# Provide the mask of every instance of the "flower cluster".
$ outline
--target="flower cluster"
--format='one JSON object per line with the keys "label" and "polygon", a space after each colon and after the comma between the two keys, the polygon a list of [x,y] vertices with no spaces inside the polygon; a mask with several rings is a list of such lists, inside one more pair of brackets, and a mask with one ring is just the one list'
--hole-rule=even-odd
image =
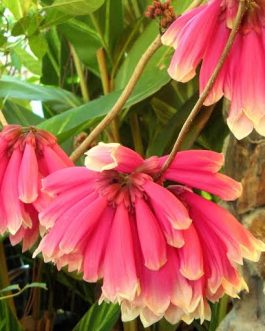
{"label": "flower cluster", "polygon": [[[247,136],[254,128],[261,135],[265,136],[265,63],[264,59],[265,47],[265,0],[246,1],[247,9],[238,33],[229,55],[217,79],[213,88],[204,105],[210,105],[218,101],[223,95],[232,102],[227,120],[228,125],[236,138],[241,139]],[[208,3],[189,11],[174,22],[162,37],[162,43],[175,47],[175,52],[168,71],[172,78],[178,81],[187,82],[195,76],[197,67],[202,61],[200,72],[200,90],[203,91],[215,67],[226,44],[237,13],[239,0],[209,0]]]}
{"label": "flower cluster", "polygon": [[[149,325],[165,316],[172,324],[182,319],[188,323],[195,318],[210,319],[210,311],[208,300],[215,302],[226,293],[234,297],[247,286],[239,272],[237,265],[243,263],[242,258],[257,261],[261,251],[265,250],[265,245],[254,237],[228,212],[214,203],[205,199],[193,192],[192,188],[205,190],[226,200],[236,199],[241,192],[241,184],[218,172],[223,163],[223,154],[207,151],[180,151],[160,182],[154,180],[155,176],[160,170],[165,158],[152,157],[145,160],[135,152],[116,143],[108,144],[101,143],[87,152],[85,167],[69,167],[55,172],[43,179],[43,190],[55,198],[39,215],[41,225],[50,229],[41,241],[34,255],[42,252],[45,262],[53,261],[59,268],[67,266],[70,271],[82,272],[85,280],[91,282],[103,279],[101,300],[121,303],[123,321],[134,319],[139,314],[144,325]],[[163,187],[164,180],[173,181],[178,185]]]}
{"label": "flower cluster", "polygon": [[[224,162],[223,155],[212,151],[194,150],[179,152],[164,173],[158,178],[167,156],[144,159],[136,152],[117,143],[100,143],[86,152],[85,165],[77,168],[57,144],[54,136],[44,130],[16,125],[6,125],[0,135],[0,235],[8,230],[12,244],[23,242],[23,251],[31,248],[41,232],[43,236],[33,256],[42,253],[45,262],[54,262],[59,270],[63,267],[82,273],[85,281],[92,282],[102,279],[102,292],[99,300],[121,304],[122,321],[129,321],[139,316],[146,327],[165,317],[172,325],[182,320],[190,324],[194,319],[209,320],[211,314],[209,302],[216,302],[225,294],[234,297],[248,288],[239,270],[244,258],[256,262],[265,248],[265,244],[255,238],[226,210],[212,201],[202,197],[197,191],[205,191],[225,200],[235,200],[242,192],[241,184],[219,172]],[[247,1],[248,6],[234,44],[212,90],[205,101],[205,105],[213,104],[224,96],[232,102],[227,121],[230,128],[236,137],[240,139],[246,136],[255,128],[258,133],[265,135],[265,63],[263,57],[265,49],[265,0]],[[188,12],[173,22],[162,38],[163,44],[174,46],[175,52],[168,71],[174,79],[185,82],[193,78],[200,63],[200,90],[203,91],[217,64],[226,44],[238,10],[238,0],[210,0],[205,4]],[[151,18],[161,16],[161,27],[165,28],[176,18],[169,1],[162,3],[153,0],[153,5],[148,7],[147,15]]]}
{"label": "flower cluster", "polygon": [[68,166],[72,166],[73,164],[61,148],[57,145],[55,137],[43,130],[37,129],[33,127],[22,127],[18,125],[9,125],[4,127],[0,135],[0,235],[9,230],[12,244],[16,244],[23,240],[23,250],[27,250],[34,244],[38,237],[39,233],[38,210],[48,197],[44,195],[40,194],[41,179],[45,177],[54,171]]}

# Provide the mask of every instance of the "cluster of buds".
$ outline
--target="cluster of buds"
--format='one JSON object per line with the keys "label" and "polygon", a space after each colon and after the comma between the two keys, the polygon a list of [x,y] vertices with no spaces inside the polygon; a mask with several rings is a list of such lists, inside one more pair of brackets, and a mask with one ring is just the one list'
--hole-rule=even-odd
{"label": "cluster of buds", "polygon": [[167,29],[176,18],[176,17],[173,6],[171,6],[171,0],[167,0],[163,3],[159,1],[154,0],[152,5],[149,5],[145,13],[145,16],[151,19],[156,19],[158,16],[160,19],[160,27],[163,29]]}

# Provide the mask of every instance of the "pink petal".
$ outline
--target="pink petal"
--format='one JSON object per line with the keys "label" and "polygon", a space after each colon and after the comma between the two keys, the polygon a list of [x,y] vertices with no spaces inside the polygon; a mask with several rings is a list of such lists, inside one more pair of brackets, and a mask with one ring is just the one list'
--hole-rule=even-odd
{"label": "pink petal", "polygon": [[231,104],[230,111],[229,115],[227,119],[227,124],[229,128],[235,137],[239,140],[240,140],[248,136],[253,130],[254,126],[251,120],[244,114],[242,110],[241,105],[236,104],[237,101],[235,93]]}
{"label": "pink petal", "polygon": [[75,204],[90,194],[91,194],[93,189],[87,184],[82,184],[77,187],[76,186],[71,189],[69,189],[62,193],[53,201],[49,203],[45,209],[41,211],[39,215],[40,223],[47,228],[51,228],[54,224],[56,220],[60,217],[69,209]]}
{"label": "pink petal", "polygon": [[212,34],[214,33],[213,29],[220,10],[220,1],[213,1],[206,6],[186,23],[180,33],[178,46],[174,54],[169,67],[168,70],[170,76],[177,81],[186,82],[193,78],[196,74],[195,70],[202,58],[206,47]]}
{"label": "pink petal", "polygon": [[[178,152],[174,160],[169,168],[176,171],[181,170],[186,170],[197,171],[197,170],[210,172],[217,173],[224,164],[224,154],[206,150],[189,150],[187,151],[182,151]],[[158,159],[161,167],[169,156],[164,156]]]}
{"label": "pink petal", "polygon": [[200,6],[189,11],[184,13],[184,14],[179,17],[171,24],[163,35],[162,34],[161,40],[164,45],[172,46],[176,49],[178,45],[179,38],[181,37],[181,33],[182,31],[185,27],[188,22],[200,12],[204,10],[204,8],[208,5],[203,5],[205,6]]}
{"label": "pink petal", "polygon": [[191,225],[191,220],[186,209],[182,203],[171,193],[166,189],[159,185],[151,181],[146,181],[143,187],[149,198],[155,214],[158,212],[162,213],[172,225],[176,229],[186,229]]}
{"label": "pink petal", "polygon": [[107,205],[107,200],[99,196],[95,201],[89,204],[77,214],[75,218],[69,224],[67,231],[63,235],[59,245],[61,251],[65,254],[67,254],[74,251],[78,243],[94,229],[100,217]]}
{"label": "pink petal", "polygon": [[52,148],[54,152],[58,155],[60,159],[64,162],[65,166],[70,167],[74,166],[74,164],[68,156],[64,151],[58,144],[54,144],[53,146],[52,144]]}
{"label": "pink petal", "polygon": [[69,206],[69,207],[56,221],[54,225],[45,237],[41,241],[39,246],[32,256],[36,257],[40,252],[42,252],[45,262],[54,261],[63,254],[60,250],[59,245],[65,232],[66,232],[69,226],[80,212],[89,204],[97,198],[96,194],[92,194],[83,198],[73,205]]}
{"label": "pink petal", "polygon": [[212,202],[205,199],[193,193],[185,192],[184,196],[193,209],[200,213],[200,219],[204,222],[207,227],[211,227],[216,234],[220,237],[227,246],[228,251],[227,254],[232,260],[238,263],[242,263],[242,257],[244,257],[254,261],[258,260],[260,256],[260,252],[265,250],[265,244],[254,238],[252,234],[243,227],[228,211]]}
{"label": "pink petal", "polygon": [[95,178],[96,173],[93,172],[84,167],[68,167],[55,172],[51,174],[47,177],[42,180],[42,186],[43,190],[50,192],[48,193],[56,194],[72,188],[81,184],[88,183],[89,186],[90,180]]}
{"label": "pink petal", "polygon": [[38,163],[35,151],[35,149],[31,143],[26,143],[19,171],[18,180],[18,187],[19,199],[23,202],[30,203],[36,200],[38,196],[39,184]]}
{"label": "pink petal", "polygon": [[91,170],[100,172],[106,170],[115,169],[119,171],[127,173],[131,172],[141,165],[144,160],[139,154],[132,150],[117,143],[112,143],[106,144],[101,142],[96,146],[92,148],[86,153],[85,164],[86,167]]}
{"label": "pink petal", "polygon": [[[159,226],[158,222],[153,213],[149,207],[144,201],[143,199],[138,199],[135,204],[136,218],[138,234],[143,255],[145,264],[146,267],[151,270],[159,270],[166,262],[166,243],[162,232]],[[146,237],[153,238],[150,240]]]}
{"label": "pink petal", "polygon": [[112,302],[120,301],[122,299],[133,300],[138,290],[138,278],[137,280],[133,242],[128,211],[122,202],[117,208],[113,221],[109,236],[109,238],[104,261],[104,282],[102,288],[102,295],[108,300]]}
{"label": "pink petal", "polygon": [[44,162],[45,160],[49,174],[50,173],[57,171],[57,170],[65,168],[68,165],[66,165],[64,160],[49,146],[45,145],[43,147]]}
{"label": "pink petal", "polygon": [[203,256],[201,248],[201,244],[196,231],[192,223],[188,230],[183,230],[183,234],[185,243],[183,247],[178,250],[180,261],[180,271],[182,275],[186,278],[190,280],[196,280],[200,278],[204,274],[203,261]]}
{"label": "pink petal", "polygon": [[29,217],[26,213],[24,209],[23,204],[19,201],[18,194],[18,176],[22,155],[18,149],[14,149],[6,169],[5,175],[2,182],[1,193],[3,201],[3,205],[6,212],[7,223],[8,229],[11,234],[15,234],[19,229],[23,222],[25,224],[31,225],[31,221]]}
{"label": "pink petal", "polygon": [[[238,84],[240,84],[243,110],[245,114],[249,119],[255,123],[257,123],[265,114],[264,103],[265,105],[265,96],[264,92],[265,88],[265,73],[264,52],[265,50],[263,46],[262,41],[260,34],[254,31],[252,31],[242,36],[242,46],[241,61],[239,65],[240,71],[240,79],[238,73]],[[255,75],[253,75],[253,66],[255,66]]]}
{"label": "pink petal", "polygon": [[209,192],[218,196],[224,200],[233,200],[237,198],[241,195],[242,191],[242,187],[240,183],[227,176],[218,173],[214,174],[198,170],[196,172],[192,171],[180,170],[176,171],[169,169],[166,173],[164,177],[169,180],[171,180],[196,188]]}
{"label": "pink petal", "polygon": [[167,253],[168,257],[168,261],[161,269],[156,271],[152,271],[146,268],[143,268],[141,279],[141,289],[144,303],[154,314],[158,315],[163,314],[170,304],[175,288],[177,267],[176,262],[176,255],[173,249],[169,248]]}
{"label": "pink petal", "polygon": [[27,211],[30,215],[32,222],[32,227],[30,228],[24,228],[23,225],[20,228],[16,234],[9,237],[10,241],[13,246],[18,244],[18,243],[22,241],[22,252],[24,252],[30,249],[34,245],[37,240],[39,236],[39,228],[38,215],[37,211],[31,206],[29,205],[26,207]]}
{"label": "pink petal", "polygon": [[84,279],[89,282],[94,282],[103,277],[103,266],[104,256],[108,242],[109,234],[114,215],[114,208],[107,207],[104,212],[99,221],[94,232],[90,235],[88,239],[84,257]]}
{"label": "pink petal", "polygon": [[[230,30],[221,22],[217,22],[214,35],[212,35],[211,42],[210,40],[205,53],[203,57],[203,60],[200,72],[200,93],[202,93],[206,86],[218,62],[227,42],[230,32]],[[213,87],[204,104],[208,106],[213,104],[220,100],[223,95],[223,85],[227,68],[227,59],[226,62],[221,70]]]}

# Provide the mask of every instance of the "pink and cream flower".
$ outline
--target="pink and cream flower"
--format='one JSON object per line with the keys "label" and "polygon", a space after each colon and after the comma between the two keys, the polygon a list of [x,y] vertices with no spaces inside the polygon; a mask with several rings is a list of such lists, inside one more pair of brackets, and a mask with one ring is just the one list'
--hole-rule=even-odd
{"label": "pink and cream flower", "polygon": [[[223,155],[215,152],[195,150],[179,152],[171,166],[159,182],[154,181],[166,157],[152,157],[145,160],[137,153],[116,143],[108,144],[101,143],[86,153],[85,167],[70,167],[55,172],[43,180],[43,190],[53,197],[52,203],[39,214],[40,222],[45,227],[50,228],[34,254],[42,252],[45,262],[53,261],[60,268],[68,265],[68,270],[82,272],[85,280],[91,282],[103,279],[101,301],[120,302],[122,309],[122,320],[130,320],[139,315],[145,325],[150,325],[164,316],[172,323],[181,320],[191,322],[194,318],[209,319],[210,309],[207,300],[216,301],[225,293],[235,297],[246,285],[237,268],[244,258],[256,261],[265,246],[251,235],[235,218],[222,208],[194,193],[191,188],[207,191],[226,200],[236,199],[241,194],[241,185],[227,176],[218,173],[223,163]],[[165,180],[177,182],[178,185],[166,187],[162,185]]]}
{"label": "pink and cream flower", "polygon": [[16,244],[23,240],[23,250],[29,249],[37,239],[39,234],[39,227],[37,207],[44,202],[44,196],[40,197],[40,191],[41,179],[54,171],[73,164],[61,148],[57,145],[55,137],[46,131],[31,127],[22,127],[18,125],[6,125],[0,134],[0,235],[6,231],[10,231],[10,239],[12,244]]}
{"label": "pink and cream flower", "polygon": [[[254,128],[261,135],[265,136],[265,63],[264,59],[265,47],[265,0],[260,0],[246,1],[247,9],[241,26],[229,55],[219,75],[211,92],[206,100],[204,105],[210,105],[216,102],[223,96],[231,101],[230,109],[227,120],[228,125],[236,138],[241,139],[247,136]],[[202,93],[218,61],[228,39],[238,8],[239,0],[209,0],[208,3],[187,12],[173,23],[162,37],[162,42],[175,48],[175,52],[168,70],[171,77],[179,82],[187,82],[195,76],[197,67],[201,62],[200,75],[200,89]]]}

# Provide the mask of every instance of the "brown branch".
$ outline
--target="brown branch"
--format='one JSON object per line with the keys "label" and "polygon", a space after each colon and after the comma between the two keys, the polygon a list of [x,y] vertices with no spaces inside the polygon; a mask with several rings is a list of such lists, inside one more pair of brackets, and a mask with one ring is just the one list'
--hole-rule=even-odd
{"label": "brown branch", "polygon": [[105,117],[92,131],[89,135],[77,149],[72,153],[71,158],[74,161],[78,160],[84,153],[91,144],[91,143],[95,141],[98,136],[111,122],[120,112],[128,99],[142,74],[148,62],[152,56],[161,45],[161,38],[159,34],[148,48],[139,61],[128,83],[117,101],[110,111]]}
{"label": "brown branch", "polygon": [[194,120],[212,89],[227,57],[232,47],[246,9],[246,0],[240,0],[238,11],[236,17],[234,24],[225,47],[215,68],[206,86],[201,95],[184,124],[180,132],[171,152],[167,159],[163,165],[160,172],[158,177],[161,177],[171,164],[172,163],[182,144],[191,127]]}

